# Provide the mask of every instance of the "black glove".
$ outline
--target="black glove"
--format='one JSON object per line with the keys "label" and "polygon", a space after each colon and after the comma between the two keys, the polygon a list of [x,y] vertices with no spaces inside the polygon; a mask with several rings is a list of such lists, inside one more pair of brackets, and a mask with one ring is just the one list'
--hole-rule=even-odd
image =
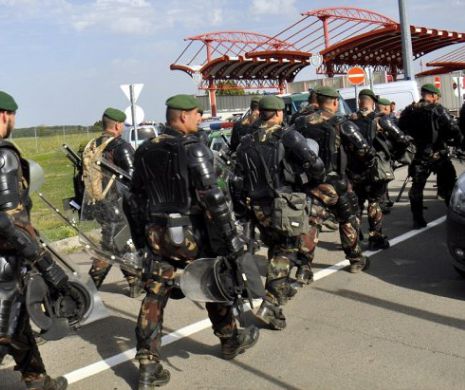
{"label": "black glove", "polygon": [[62,268],[57,265],[53,260],[49,252],[43,251],[39,257],[33,263],[37,269],[48,283],[60,291],[66,291],[69,289],[68,282],[69,278]]}
{"label": "black glove", "polygon": [[227,246],[229,257],[234,258],[236,258],[240,256],[244,253],[244,243],[242,239],[238,236],[237,235],[227,241]]}

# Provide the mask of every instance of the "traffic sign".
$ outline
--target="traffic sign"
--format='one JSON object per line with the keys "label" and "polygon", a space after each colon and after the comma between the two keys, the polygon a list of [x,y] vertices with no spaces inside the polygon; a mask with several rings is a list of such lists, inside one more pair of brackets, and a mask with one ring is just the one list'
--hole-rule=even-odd
{"label": "traffic sign", "polygon": [[[132,84],[133,86],[133,102],[135,103],[140,95],[141,92],[144,85],[145,84]],[[131,100],[131,95],[130,90],[131,84],[124,84],[120,86],[123,92],[130,102]]]}
{"label": "traffic sign", "polygon": [[365,83],[365,77],[366,79],[365,73],[363,68],[357,66],[349,69],[347,73],[349,83],[352,85],[360,85]]}
{"label": "traffic sign", "polygon": [[435,76],[434,81],[434,86],[437,88],[441,88],[441,80],[439,76]]}
{"label": "traffic sign", "polygon": [[[134,105],[134,114],[136,125],[141,124],[144,120],[145,114],[143,109],[139,106],[138,105]],[[131,106],[129,106],[125,109],[126,119],[126,124],[133,126],[134,124],[132,119],[132,115]]]}

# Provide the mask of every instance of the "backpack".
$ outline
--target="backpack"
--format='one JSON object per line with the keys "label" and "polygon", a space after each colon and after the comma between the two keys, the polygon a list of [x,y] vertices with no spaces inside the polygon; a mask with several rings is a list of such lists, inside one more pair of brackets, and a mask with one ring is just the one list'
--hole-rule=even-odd
{"label": "backpack", "polygon": [[104,187],[102,168],[96,163],[102,159],[103,153],[109,143],[114,140],[114,137],[110,137],[101,144],[102,145],[97,146],[97,139],[94,139],[89,142],[84,149],[82,156],[83,171],[82,178],[84,183],[86,195],[87,195],[88,199],[87,203],[95,204],[95,202],[103,200],[107,194],[115,180],[113,176]]}

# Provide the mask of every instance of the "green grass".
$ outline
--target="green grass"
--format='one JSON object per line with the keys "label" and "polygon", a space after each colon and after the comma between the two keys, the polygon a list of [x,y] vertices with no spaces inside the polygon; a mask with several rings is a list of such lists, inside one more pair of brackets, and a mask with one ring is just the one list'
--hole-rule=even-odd
{"label": "green grass", "polygon": [[[37,138],[37,143],[35,137],[13,139],[12,141],[18,146],[22,153],[23,157],[34,160],[41,165],[45,173],[45,182],[40,191],[58,208],[63,209],[63,199],[74,195],[72,180],[73,176],[73,166],[62,151],[62,144],[66,143],[76,151],[78,150],[81,144],[85,144],[92,138],[96,137],[99,133],[84,133],[80,134],[58,134],[51,136],[43,136]],[[76,235],[75,231],[56,216],[36,194],[32,194],[33,205],[31,218],[35,228],[39,230],[44,237],[50,240],[58,240]]]}

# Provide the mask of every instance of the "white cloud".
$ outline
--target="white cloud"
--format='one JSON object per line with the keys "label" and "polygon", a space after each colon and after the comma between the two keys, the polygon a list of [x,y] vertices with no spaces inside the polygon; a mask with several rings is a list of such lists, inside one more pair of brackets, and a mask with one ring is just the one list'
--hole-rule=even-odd
{"label": "white cloud", "polygon": [[295,4],[295,0],[253,0],[250,9],[251,13],[255,15],[266,15],[293,14],[298,15],[298,13]]}
{"label": "white cloud", "polygon": [[81,31],[91,29],[95,29],[117,33],[132,34],[145,34],[153,31],[153,19],[155,15],[155,11],[152,5],[145,0],[96,0],[95,2],[83,5],[73,7],[72,12],[70,16],[72,25],[76,30]]}

